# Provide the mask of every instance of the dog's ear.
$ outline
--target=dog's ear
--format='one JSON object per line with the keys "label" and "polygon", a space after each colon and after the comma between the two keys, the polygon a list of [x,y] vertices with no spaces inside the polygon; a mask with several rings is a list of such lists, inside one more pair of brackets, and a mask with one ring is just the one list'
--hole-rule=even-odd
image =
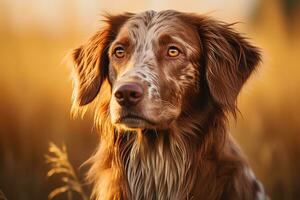
{"label": "dog's ear", "polygon": [[87,104],[93,101],[97,95],[101,87],[102,82],[107,78],[108,72],[109,59],[107,50],[108,51],[110,43],[114,40],[120,28],[133,14],[129,13],[126,13],[121,15],[106,15],[104,22],[105,23],[104,27],[90,38],[87,42],[78,48],[73,50],[72,57],[74,65],[73,72],[74,87],[73,92],[73,98],[74,104],[78,106],[82,106]]}
{"label": "dog's ear", "polygon": [[195,15],[189,15],[189,22],[193,24],[197,30],[199,35],[202,51],[200,65],[204,65],[205,75],[210,93],[215,102],[224,108],[234,112],[236,109],[236,99],[243,85],[250,75],[253,72],[260,61],[261,57],[259,49],[252,45],[241,35],[232,29],[230,24],[226,24],[206,17]]}
{"label": "dog's ear", "polygon": [[205,67],[206,78],[211,95],[217,103],[233,112],[236,110],[236,103],[237,97],[243,85],[259,63],[261,57],[259,49],[250,44],[243,36],[233,30],[230,25],[212,20],[204,20],[203,25],[199,27],[200,40],[202,41],[203,53]]}

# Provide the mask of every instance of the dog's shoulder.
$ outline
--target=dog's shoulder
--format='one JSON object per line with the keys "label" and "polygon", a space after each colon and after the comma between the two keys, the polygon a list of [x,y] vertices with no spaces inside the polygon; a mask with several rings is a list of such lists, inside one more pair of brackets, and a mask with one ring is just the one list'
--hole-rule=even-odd
{"label": "dog's shoulder", "polygon": [[227,178],[228,182],[226,183],[226,187],[225,191],[223,195],[229,199],[246,199],[253,200],[251,199],[260,200],[267,200],[268,198],[261,183],[257,178],[252,170],[240,148],[229,133],[229,137],[224,147],[224,151],[222,153],[220,157],[220,161],[218,165],[218,173],[221,178],[225,178],[221,176],[228,176]]}

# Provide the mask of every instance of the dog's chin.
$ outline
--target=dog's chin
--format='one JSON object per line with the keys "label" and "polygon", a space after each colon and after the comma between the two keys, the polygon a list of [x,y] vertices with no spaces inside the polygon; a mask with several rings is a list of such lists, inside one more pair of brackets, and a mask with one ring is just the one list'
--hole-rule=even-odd
{"label": "dog's chin", "polygon": [[160,123],[156,123],[147,119],[146,119],[139,117],[122,117],[124,118],[119,118],[119,119],[113,122],[113,123],[115,126],[124,130],[144,130],[149,129],[160,130],[164,130],[169,128],[170,124],[174,123],[174,119],[170,119],[165,121],[164,120],[159,122]]}
{"label": "dog's chin", "polygon": [[127,129],[143,129],[150,128],[150,124],[144,120],[143,119],[135,118],[126,118],[121,121],[122,122],[117,123],[120,127],[126,130]]}
{"label": "dog's chin", "polygon": [[118,127],[125,130],[144,129],[155,128],[155,123],[147,119],[141,117],[135,116],[128,116],[124,117],[121,117],[114,121],[113,124]]}

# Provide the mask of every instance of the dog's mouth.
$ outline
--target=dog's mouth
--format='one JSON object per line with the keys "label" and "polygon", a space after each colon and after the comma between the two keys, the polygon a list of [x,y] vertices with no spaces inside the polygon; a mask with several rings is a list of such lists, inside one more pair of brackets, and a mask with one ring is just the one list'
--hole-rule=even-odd
{"label": "dog's mouth", "polygon": [[118,124],[124,125],[129,128],[144,128],[150,126],[154,126],[155,124],[154,122],[144,117],[140,116],[136,114],[128,114],[120,117],[116,122]]}

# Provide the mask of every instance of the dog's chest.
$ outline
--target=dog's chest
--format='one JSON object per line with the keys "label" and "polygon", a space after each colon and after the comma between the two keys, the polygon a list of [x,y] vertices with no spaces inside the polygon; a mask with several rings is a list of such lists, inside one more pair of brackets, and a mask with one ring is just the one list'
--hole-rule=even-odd
{"label": "dog's chest", "polygon": [[125,171],[128,182],[128,185],[132,195],[131,199],[136,200],[144,199],[149,200],[185,199],[189,198],[189,187],[192,183],[192,177],[190,174],[190,168],[191,164],[188,160],[188,156],[186,151],[175,146],[159,145],[154,149],[145,148],[134,143],[133,145],[129,150],[125,160],[123,160],[125,167]]}

